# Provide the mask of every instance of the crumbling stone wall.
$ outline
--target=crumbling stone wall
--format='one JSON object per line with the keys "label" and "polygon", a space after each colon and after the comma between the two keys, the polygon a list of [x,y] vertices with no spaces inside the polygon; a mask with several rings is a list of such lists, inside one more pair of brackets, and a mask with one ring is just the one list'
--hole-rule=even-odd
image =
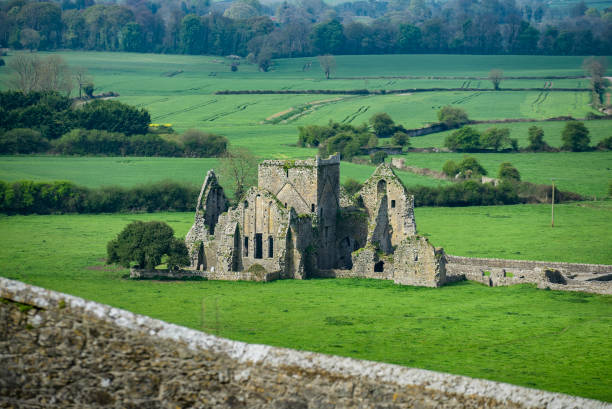
{"label": "crumbling stone wall", "polygon": [[392,365],[232,341],[67,295],[0,278],[0,407],[155,408],[161,407],[232,408],[566,408],[603,409],[611,406],[602,402],[478,379]]}
{"label": "crumbling stone wall", "polygon": [[[380,217],[381,210],[380,207],[381,201],[386,195],[386,216],[390,229],[391,235],[390,239],[391,245],[396,246],[406,237],[416,234],[416,225],[414,215],[414,197],[408,194],[404,186],[388,164],[383,164],[378,166],[373,174],[364,184],[359,194],[368,213],[371,220]],[[372,226],[370,230],[374,230],[377,226]]]}
{"label": "crumbling stone wall", "polygon": [[394,254],[394,264],[397,266],[393,277],[394,283],[405,285],[411,285],[433,287],[438,287],[444,284],[446,280],[446,269],[443,249],[432,246],[425,237],[415,236],[411,236],[403,240],[398,246]]}

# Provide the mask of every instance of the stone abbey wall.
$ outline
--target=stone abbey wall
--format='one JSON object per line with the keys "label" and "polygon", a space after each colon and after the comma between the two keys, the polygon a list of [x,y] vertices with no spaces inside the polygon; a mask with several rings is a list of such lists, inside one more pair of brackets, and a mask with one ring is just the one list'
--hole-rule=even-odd
{"label": "stone abbey wall", "polygon": [[0,407],[155,408],[185,407],[204,408],[382,408],[555,408],[610,409],[612,405],[602,402],[478,379],[398,366],[228,340],[72,296],[0,278]]}

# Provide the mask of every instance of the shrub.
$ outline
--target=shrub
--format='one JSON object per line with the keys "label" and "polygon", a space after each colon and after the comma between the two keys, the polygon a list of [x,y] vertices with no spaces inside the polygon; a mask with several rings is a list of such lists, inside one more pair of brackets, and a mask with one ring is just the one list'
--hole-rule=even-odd
{"label": "shrub", "polygon": [[168,268],[172,269],[189,263],[187,248],[182,240],[176,239],[172,228],[164,222],[156,221],[147,222],[135,221],[126,226],[116,239],[109,241],[107,245],[107,264],[116,263],[128,268],[133,264],[139,268],[153,269],[162,262],[162,257],[167,256]]}
{"label": "shrub", "polygon": [[378,151],[370,155],[371,162],[374,164],[380,164],[384,162],[388,155],[386,152],[382,151]]}
{"label": "shrub", "polygon": [[92,98],[93,96],[94,88],[94,84],[92,83],[85,83],[83,87],[83,91],[87,97]]}
{"label": "shrub", "polygon": [[362,188],[363,184],[354,179],[350,178],[345,181],[343,185],[347,193],[351,196],[355,194]]}
{"label": "shrub", "polygon": [[459,172],[459,168],[457,164],[453,161],[452,160],[448,160],[443,166],[442,171],[448,176],[452,178],[454,178]]}
{"label": "shrub", "polygon": [[452,133],[445,138],[444,145],[445,146],[454,151],[460,151],[471,152],[479,150],[481,148],[480,141],[480,133],[472,127],[466,126]]}
{"label": "shrub", "polygon": [[0,136],[0,153],[5,154],[17,154],[43,152],[49,148],[49,143],[47,139],[42,137],[40,132],[32,129],[22,128],[17,128],[8,131],[1,135]]}
{"label": "shrub", "polygon": [[498,174],[498,178],[502,180],[509,180],[520,181],[520,173],[511,163],[507,162],[503,162],[500,166]]}
{"label": "shrub", "polygon": [[584,123],[576,121],[567,122],[563,131],[562,132],[562,139],[563,143],[560,149],[577,152],[589,150],[589,145],[590,141],[589,132]]}
{"label": "shrub", "polygon": [[437,115],[439,122],[443,124],[449,128],[453,128],[458,127],[465,124],[469,122],[469,119],[467,114],[463,109],[459,108],[455,108],[449,105],[443,107],[438,111]]}
{"label": "shrub", "polygon": [[392,135],[392,140],[393,144],[404,147],[406,147],[410,146],[410,140],[409,135],[405,132],[401,131],[397,131]]}
{"label": "shrub", "polygon": [[148,128],[150,121],[150,115],[146,110],[133,107],[117,101],[107,100],[95,100],[84,105],[81,109],[77,111],[80,127],[87,129],[94,129],[125,133],[126,135],[143,134],[147,133]]}
{"label": "shrub", "polygon": [[184,155],[190,157],[214,157],[219,156],[225,153],[227,149],[228,141],[225,137],[200,131],[195,129],[189,129],[182,134],[181,137],[184,147]]}
{"label": "shrub", "polygon": [[0,58],[0,67],[5,66],[6,64],[4,59],[2,58]]}
{"label": "shrub", "polygon": [[599,150],[607,151],[612,150],[612,136],[610,136],[602,140],[597,144],[596,148]]}
{"label": "shrub", "polygon": [[460,174],[465,177],[468,177],[480,175],[487,175],[487,171],[480,164],[475,158],[466,156],[458,165],[458,169]]}

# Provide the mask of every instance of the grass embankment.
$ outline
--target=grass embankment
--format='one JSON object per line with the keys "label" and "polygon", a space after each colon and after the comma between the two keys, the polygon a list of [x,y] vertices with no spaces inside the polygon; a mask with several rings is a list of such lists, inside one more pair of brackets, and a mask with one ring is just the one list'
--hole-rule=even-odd
{"label": "grass embankment", "polygon": [[[0,217],[0,275],[80,296],[178,324],[246,342],[268,344],[387,362],[460,374],[611,401],[612,333],[612,297],[538,290],[528,285],[492,288],[469,282],[436,289],[396,286],[389,282],[370,280],[327,280],[283,281],[271,283],[185,281],[181,282],[131,281],[121,278],[127,271],[102,265],[106,242],[133,220],[166,220],[181,236],[186,233],[193,220],[192,213],[161,213],[157,214],[34,216]],[[608,221],[610,208],[575,208],[570,218],[575,227],[570,229],[563,215],[569,206],[559,206],[559,235],[549,241],[542,231],[520,230],[540,217],[540,206],[521,206],[534,212],[533,217],[517,211],[512,213],[512,219],[494,218],[479,226],[474,221],[479,218],[463,209],[446,209],[448,213],[436,214],[440,209],[418,209],[419,231],[427,233],[434,244],[448,246],[447,240],[461,240],[442,230],[460,231],[459,225],[470,235],[481,236],[475,246],[492,239],[509,248],[532,236],[555,248],[558,260],[583,257],[581,261],[598,261],[594,253],[587,251],[596,241],[610,243],[609,225],[589,225],[593,219]],[[543,249],[525,244],[524,257],[549,258]],[[487,208],[491,216],[502,216],[515,207]],[[575,233],[581,224],[590,234]],[[568,247],[570,243],[582,244],[584,248]]]}

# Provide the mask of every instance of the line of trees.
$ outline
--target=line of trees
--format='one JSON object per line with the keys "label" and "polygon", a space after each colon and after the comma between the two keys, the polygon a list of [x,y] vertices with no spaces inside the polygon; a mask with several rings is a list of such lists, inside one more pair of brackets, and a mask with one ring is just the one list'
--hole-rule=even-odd
{"label": "line of trees", "polygon": [[228,55],[250,56],[266,70],[271,58],[336,54],[439,53],[500,54],[611,55],[612,46],[612,8],[602,11],[584,6],[584,1],[571,9],[551,8],[543,1],[534,2],[458,0],[449,0],[442,4],[430,0],[351,2],[330,6],[321,1],[283,2],[274,9],[255,0],[238,0],[231,3],[216,3],[206,0],[179,1],[128,0],[119,4],[102,2],[95,4],[93,0],[64,0],[60,3],[48,1],[11,0],[0,3],[0,47],[46,50],[62,48],[93,50]]}
{"label": "line of trees", "polygon": [[45,153],[75,155],[150,156],[215,157],[223,155],[227,151],[228,141],[225,137],[193,129],[187,131],[180,135],[164,134],[160,132],[170,132],[172,128],[165,128],[156,134],[150,126],[150,116],[146,110],[135,108],[117,101],[107,100],[95,100],[75,108],[71,99],[54,91],[33,91],[26,93],[15,91],[0,92],[0,116],[3,120],[0,124],[0,154],[16,154]]}
{"label": "line of trees", "polygon": [[113,186],[94,189],[76,185],[68,181],[40,182],[25,180],[11,183],[0,181],[0,213],[13,214],[87,213],[142,212],[171,211],[193,211],[200,188],[171,181],[166,181],[129,188]]}

